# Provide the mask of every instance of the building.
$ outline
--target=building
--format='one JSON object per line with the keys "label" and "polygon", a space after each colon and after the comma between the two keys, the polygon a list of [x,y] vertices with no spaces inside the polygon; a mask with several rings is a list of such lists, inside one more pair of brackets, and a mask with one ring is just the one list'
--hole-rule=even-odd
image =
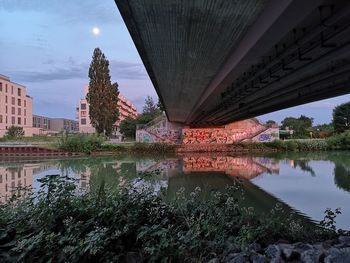
{"label": "building", "polygon": [[[122,95],[119,93],[117,106],[119,111],[119,119],[115,124],[115,136],[119,137],[120,136],[121,136],[118,130],[121,121],[128,117],[136,118],[137,116],[137,110],[135,106],[127,99]],[[80,100],[79,105],[77,108],[77,117],[79,121],[79,132],[84,133],[95,133],[95,130],[91,123],[89,116],[89,104],[86,99],[86,98]],[[85,85],[84,92],[85,98],[87,94],[89,87]]]}
{"label": "building", "polygon": [[37,115],[33,115],[33,127],[36,128],[48,130],[50,130],[51,124],[51,119],[48,117]]}
{"label": "building", "polygon": [[50,118],[45,116],[33,115],[33,128],[35,128],[39,130],[39,132],[35,131],[35,135],[36,134],[59,133],[62,132],[74,133],[79,132],[78,121],[62,118]]}
{"label": "building", "polygon": [[17,126],[22,127],[26,136],[33,136],[33,127],[32,123],[33,119],[32,110],[32,98],[27,95],[26,87],[22,85],[12,82],[9,77],[0,74],[0,137],[3,137],[6,133],[7,129],[12,126]]}

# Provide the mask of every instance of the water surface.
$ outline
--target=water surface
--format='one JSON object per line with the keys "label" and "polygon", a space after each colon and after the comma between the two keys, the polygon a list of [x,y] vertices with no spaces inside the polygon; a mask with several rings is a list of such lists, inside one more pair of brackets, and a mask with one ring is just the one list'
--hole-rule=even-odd
{"label": "water surface", "polygon": [[280,202],[285,211],[296,212],[300,215],[317,221],[322,219],[326,208],[334,209],[340,207],[343,213],[337,218],[337,226],[344,229],[350,229],[350,152],[321,152],[319,153],[294,153],[253,156],[249,155],[234,156],[214,155],[198,155],[194,154],[178,157],[138,157],[132,156],[88,158],[52,160],[30,160],[26,159],[0,160],[0,201],[6,202],[10,196],[12,190],[19,186],[29,186],[35,191],[39,188],[38,179],[49,174],[56,174],[67,175],[77,177],[80,188],[97,187],[103,182],[110,187],[117,188],[122,187],[128,181],[153,187],[157,191],[163,187],[168,197],[172,198],[183,187],[188,194],[198,186],[202,189],[203,198],[207,198],[213,190],[223,190],[239,181],[245,196],[243,203],[248,206],[253,206],[257,212],[268,212]]}

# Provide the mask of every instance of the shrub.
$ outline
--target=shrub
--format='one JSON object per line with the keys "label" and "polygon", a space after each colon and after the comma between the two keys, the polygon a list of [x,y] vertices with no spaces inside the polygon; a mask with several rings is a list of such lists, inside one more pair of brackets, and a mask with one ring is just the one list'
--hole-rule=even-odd
{"label": "shrub", "polygon": [[350,148],[350,131],[346,131],[346,132],[340,134],[334,135],[333,136],[326,139],[327,144],[330,149],[349,150]]}
{"label": "shrub", "polygon": [[293,241],[312,241],[336,236],[334,228],[334,215],[328,211],[324,227],[301,221],[291,213],[288,217],[279,205],[266,216],[256,214],[252,209],[240,207],[239,187],[233,186],[225,192],[212,192],[210,199],[203,199],[199,187],[187,197],[184,190],[178,192],[174,200],[166,201],[161,193],[157,194],[151,189],[126,186],[118,191],[113,191],[102,184],[98,190],[87,193],[78,192],[73,179],[56,175],[50,175],[39,180],[41,187],[37,193],[32,193],[27,199],[13,199],[13,202],[0,206],[0,237],[1,243],[0,262],[114,262],[118,261],[125,262],[128,255],[134,255],[147,261],[156,262],[160,261],[187,262],[207,261],[214,255],[228,254],[234,245],[245,249],[252,241],[267,244],[281,238]]}
{"label": "shrub", "polygon": [[59,148],[65,151],[74,152],[80,152],[89,153],[92,151],[100,150],[101,149],[104,138],[100,136],[93,134],[94,135],[78,134],[76,135],[63,135],[60,139],[59,144]]}
{"label": "shrub", "polygon": [[7,130],[5,136],[10,139],[22,138],[24,135],[24,131],[22,127],[14,126],[10,126]]}

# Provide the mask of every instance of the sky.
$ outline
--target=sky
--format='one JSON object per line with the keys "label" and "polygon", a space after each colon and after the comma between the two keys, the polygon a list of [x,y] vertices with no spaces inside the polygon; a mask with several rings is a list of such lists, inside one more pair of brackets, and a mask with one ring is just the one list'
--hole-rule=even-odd
{"label": "sky", "polygon": [[[0,0],[0,74],[9,76],[11,80],[26,86],[28,94],[34,98],[33,109],[34,114],[56,117],[75,118],[75,109],[80,98],[82,98],[84,85],[88,84],[88,70],[94,48],[99,47],[110,61],[110,73],[113,82],[118,82],[120,92],[135,104],[139,112],[142,112],[142,106],[147,95],[152,96],[157,102],[157,95],[116,6],[114,0],[105,0],[101,1],[91,0]],[[287,115],[297,117],[302,114],[314,118],[314,124],[327,123],[331,121],[333,108],[337,105],[350,101],[350,95],[335,98],[291,108],[257,117],[263,121],[271,119],[281,122]],[[95,26],[100,29],[100,35],[94,35],[92,30]]]}

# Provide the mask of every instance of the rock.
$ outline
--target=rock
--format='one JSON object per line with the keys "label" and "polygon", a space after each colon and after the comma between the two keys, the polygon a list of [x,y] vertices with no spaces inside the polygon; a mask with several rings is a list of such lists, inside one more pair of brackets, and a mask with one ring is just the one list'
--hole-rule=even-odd
{"label": "rock", "polygon": [[272,258],[277,258],[281,256],[281,252],[280,248],[276,245],[269,245],[265,250],[265,255],[269,258],[274,259]]}
{"label": "rock", "polygon": [[208,263],[219,263],[219,259],[215,258],[212,259],[207,262]]}
{"label": "rock", "polygon": [[126,262],[129,263],[142,263],[143,261],[142,256],[137,252],[128,252],[126,256]]}
{"label": "rock", "polygon": [[323,252],[315,249],[308,249],[310,250],[305,250],[305,251],[301,253],[301,257],[300,257],[302,262],[306,263],[310,263],[319,262],[319,259],[322,253]]}
{"label": "rock", "polygon": [[282,253],[282,257],[288,260],[299,260],[300,258],[300,253],[297,251],[293,249],[295,248],[291,245],[289,244],[280,244],[278,245]]}
{"label": "rock", "polygon": [[313,246],[312,245],[299,242],[294,244],[294,248],[300,252],[301,253],[306,250],[314,249],[313,248]]}
{"label": "rock", "polygon": [[280,239],[275,243],[278,244],[290,244],[290,241],[284,239]]}
{"label": "rock", "polygon": [[231,263],[244,263],[246,262],[245,257],[241,254],[235,254],[237,255],[228,262]]}
{"label": "rock", "polygon": [[324,261],[326,263],[346,263],[350,262],[350,247],[348,248],[343,248],[339,249],[335,248],[331,248],[329,252],[331,253],[324,259]]}
{"label": "rock", "polygon": [[249,245],[248,248],[250,251],[260,252],[262,249],[261,245],[258,243],[253,243]]}
{"label": "rock", "polygon": [[350,236],[340,236],[338,239],[339,242],[342,243],[350,243]]}
{"label": "rock", "polygon": [[253,254],[252,256],[251,254],[250,260],[251,262],[256,263],[263,263],[267,262],[267,260],[265,256],[260,254]]}
{"label": "rock", "polygon": [[284,263],[284,260],[279,256],[280,257],[273,258],[268,262],[272,263]]}

